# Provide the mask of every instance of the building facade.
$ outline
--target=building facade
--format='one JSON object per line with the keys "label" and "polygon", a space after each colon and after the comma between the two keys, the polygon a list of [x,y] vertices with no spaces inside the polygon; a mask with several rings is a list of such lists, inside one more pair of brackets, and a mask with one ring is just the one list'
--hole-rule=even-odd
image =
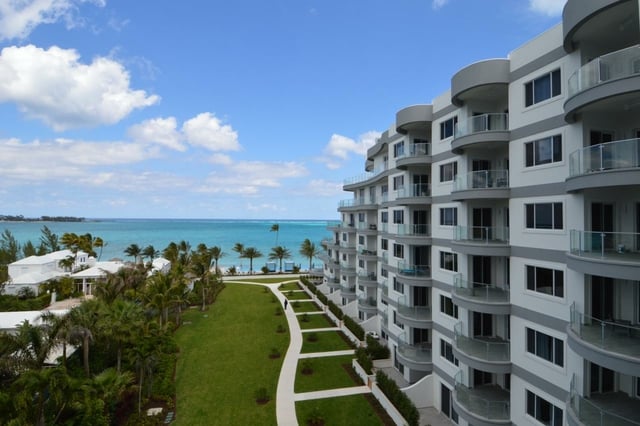
{"label": "building facade", "polygon": [[459,425],[640,425],[640,280],[640,32],[637,0],[568,0],[561,23],[512,52],[506,59],[493,59],[469,65],[452,76],[450,90],[427,104],[407,107],[396,113],[395,122],[368,152],[364,174],[345,180],[344,189],[354,195],[339,204],[340,222],[332,227],[324,263],[324,291],[367,330],[378,332],[391,348],[394,367],[408,383],[427,383],[425,399]]}

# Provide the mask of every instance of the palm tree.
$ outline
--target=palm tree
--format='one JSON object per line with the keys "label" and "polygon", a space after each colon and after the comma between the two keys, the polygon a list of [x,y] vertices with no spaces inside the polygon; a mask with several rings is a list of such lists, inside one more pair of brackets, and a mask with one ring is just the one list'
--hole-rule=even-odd
{"label": "palm tree", "polygon": [[127,343],[134,343],[134,339],[144,320],[144,313],[141,307],[135,302],[118,299],[110,306],[105,306],[103,313],[103,323],[105,326],[103,331],[110,341],[114,342],[116,347],[116,370],[119,374],[121,370],[122,351]]}
{"label": "palm tree", "polygon": [[272,248],[271,252],[269,255],[269,259],[272,260],[279,260],[279,270],[281,274],[282,272],[282,263],[283,259],[287,259],[291,258],[291,254],[289,250],[286,248],[281,246],[277,246]]}
{"label": "palm tree", "polygon": [[133,243],[134,244],[129,245],[124,251],[125,254],[134,258],[134,263],[136,264],[138,263],[138,259],[142,252],[142,250],[137,244]]}
{"label": "palm tree", "polygon": [[69,329],[69,338],[71,342],[80,342],[83,350],[83,363],[86,376],[90,378],[89,352],[91,343],[94,339],[94,332],[96,331],[100,308],[100,301],[94,299],[85,301],[81,304],[71,309],[69,313],[70,328]]}
{"label": "palm tree", "polygon": [[172,266],[176,264],[177,264],[179,254],[179,250],[178,245],[174,242],[170,242],[168,246],[163,250],[163,257],[170,261],[172,265]]}
{"label": "palm tree", "polygon": [[[244,244],[237,242],[232,249],[233,251],[237,252],[240,259],[244,258],[245,247]],[[242,267],[242,262],[241,264],[241,269]]]}
{"label": "palm tree", "polygon": [[313,258],[320,254],[320,250],[316,247],[314,243],[307,238],[302,242],[299,253],[308,258],[309,260],[309,271],[311,271],[312,263]]}
{"label": "palm tree", "polygon": [[213,258],[214,264],[214,269],[216,274],[219,274],[220,272],[218,267],[218,263],[219,259],[225,256],[225,254],[219,246],[214,246],[209,249],[209,250],[212,260]]}
{"label": "palm tree", "polygon": [[103,248],[106,244],[103,240],[103,239],[99,237],[95,237],[93,240],[93,246],[96,247],[100,248],[100,252],[97,257],[98,260],[100,260],[102,254],[102,250]]}
{"label": "palm tree", "polygon": [[244,250],[242,255],[241,257],[247,258],[250,260],[250,264],[249,273],[252,274],[253,272],[253,259],[262,257],[263,255],[261,252],[254,247],[249,247]]}
{"label": "palm tree", "polygon": [[45,225],[41,230],[41,236],[40,238],[41,244],[45,249],[45,253],[51,253],[60,250],[60,247],[58,235],[54,233]]}
{"label": "palm tree", "polygon": [[279,224],[275,223],[277,224],[272,224],[271,229],[270,227],[270,232],[276,232],[276,238],[275,243],[276,247],[278,244],[279,228]]}

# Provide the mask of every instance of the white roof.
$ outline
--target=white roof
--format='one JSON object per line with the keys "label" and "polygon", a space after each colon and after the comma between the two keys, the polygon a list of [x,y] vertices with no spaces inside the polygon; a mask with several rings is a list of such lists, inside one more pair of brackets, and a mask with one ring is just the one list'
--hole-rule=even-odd
{"label": "white roof", "polygon": [[32,271],[34,272],[29,272],[10,279],[9,284],[16,285],[30,285],[42,283],[47,281],[55,277],[59,276],[63,276],[66,274],[61,272],[51,271],[44,273],[37,271]]}
{"label": "white roof", "polygon": [[40,256],[31,256],[24,258],[12,263],[11,265],[39,265],[46,264],[59,261],[65,259],[70,256],[73,256],[73,253],[69,250],[62,250],[50,253]]}
{"label": "white roof", "polygon": [[76,278],[100,278],[105,276],[109,273],[115,273],[119,271],[125,265],[121,262],[105,261],[103,262],[97,262],[96,265],[84,270],[78,272],[71,275],[71,277]]}
{"label": "white roof", "polygon": [[[31,324],[37,325],[41,323],[40,317],[46,311],[17,311],[15,312],[0,312],[0,330],[15,330],[25,319]],[[54,310],[48,311],[58,316],[66,314],[69,310],[65,309],[63,310]]]}

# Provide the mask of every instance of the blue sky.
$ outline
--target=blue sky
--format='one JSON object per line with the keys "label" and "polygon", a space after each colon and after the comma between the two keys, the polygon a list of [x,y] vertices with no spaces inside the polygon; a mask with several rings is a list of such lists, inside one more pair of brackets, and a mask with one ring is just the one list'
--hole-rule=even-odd
{"label": "blue sky", "polygon": [[335,219],[338,200],[352,196],[341,190],[343,179],[364,172],[364,152],[393,122],[397,111],[409,105],[427,103],[449,88],[451,76],[465,65],[488,58],[505,57],[514,49],[560,21],[564,0],[184,0],[0,0],[0,214],[67,215],[95,218],[196,218]]}

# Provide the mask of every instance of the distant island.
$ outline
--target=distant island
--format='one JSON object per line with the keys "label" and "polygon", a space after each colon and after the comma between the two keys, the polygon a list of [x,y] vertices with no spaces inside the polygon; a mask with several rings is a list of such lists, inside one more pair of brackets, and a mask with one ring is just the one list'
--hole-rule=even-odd
{"label": "distant island", "polygon": [[21,215],[0,215],[0,221],[26,222],[84,222],[85,218],[81,217],[63,216],[42,216],[39,218],[28,218]]}

